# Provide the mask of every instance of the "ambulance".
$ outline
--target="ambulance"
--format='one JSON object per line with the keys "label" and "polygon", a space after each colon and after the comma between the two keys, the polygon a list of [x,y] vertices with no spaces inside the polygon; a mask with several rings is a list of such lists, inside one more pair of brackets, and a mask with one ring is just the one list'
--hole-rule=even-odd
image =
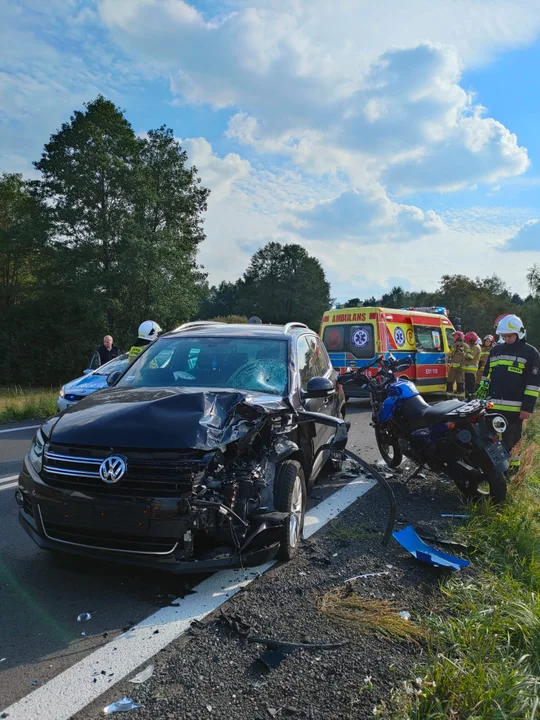
{"label": "ambulance", "polygon": [[[354,367],[358,368],[367,365],[377,356],[387,357],[391,354],[397,358],[411,356],[414,362],[404,374],[414,382],[422,394],[445,392],[448,371],[447,354],[452,346],[455,329],[449,318],[447,309],[440,307],[396,309],[360,307],[330,310],[324,314],[321,325],[320,334],[335,369],[341,374]],[[345,388],[347,397],[367,397],[366,392],[348,384]],[[376,369],[369,372],[375,373]]]}

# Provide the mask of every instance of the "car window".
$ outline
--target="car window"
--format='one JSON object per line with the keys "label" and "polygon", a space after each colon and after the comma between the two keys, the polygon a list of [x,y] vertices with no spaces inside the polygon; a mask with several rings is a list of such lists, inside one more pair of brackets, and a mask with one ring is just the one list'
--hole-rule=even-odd
{"label": "car window", "polygon": [[312,337],[311,339],[315,346],[315,352],[314,357],[318,376],[321,377],[326,375],[332,368],[328,355],[324,346],[320,339],[317,337]]}
{"label": "car window", "polygon": [[283,338],[203,337],[183,337],[171,337],[158,340],[133,363],[128,372],[119,382],[117,386],[138,387],[168,387],[227,388],[283,395],[288,391],[288,341]]}
{"label": "car window", "polygon": [[436,328],[432,326],[420,326],[416,325],[414,329],[415,335],[417,352],[423,353],[432,352],[443,352],[441,333],[440,328]]}
{"label": "car window", "polygon": [[358,359],[369,359],[375,356],[375,342],[374,327],[372,323],[366,323],[362,324],[332,325],[326,327],[323,334],[323,342],[329,353],[346,352],[351,354]]}
{"label": "car window", "polygon": [[454,335],[455,331],[453,328],[445,327],[446,340],[449,348],[452,348],[454,344]]}
{"label": "car window", "polygon": [[302,390],[306,390],[309,381],[313,378],[324,374],[319,366],[317,347],[314,336],[303,336],[299,338],[297,345],[298,363],[301,385]]}
{"label": "car window", "polygon": [[110,361],[101,366],[95,373],[97,375],[102,375],[107,376],[114,372],[118,371],[122,371],[126,368],[129,363],[129,360],[127,356],[123,356]]}

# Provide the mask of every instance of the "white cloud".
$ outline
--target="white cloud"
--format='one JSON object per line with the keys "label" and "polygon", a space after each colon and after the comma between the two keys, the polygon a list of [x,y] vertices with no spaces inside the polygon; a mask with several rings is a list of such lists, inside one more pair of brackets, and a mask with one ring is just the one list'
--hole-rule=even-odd
{"label": "white cloud", "polygon": [[206,139],[199,137],[179,141],[188,154],[190,164],[195,165],[204,181],[204,185],[212,191],[213,201],[230,195],[233,185],[237,181],[247,177],[251,171],[251,164],[236,153],[230,153],[221,159],[214,153],[211,145]]}
{"label": "white cloud", "polygon": [[301,210],[296,213],[296,222],[292,225],[297,234],[304,238],[317,240],[366,241],[376,238],[378,242],[393,241],[405,242],[426,235],[440,233],[444,228],[443,220],[432,211],[424,212],[417,207],[400,204],[391,201],[381,187],[367,192],[361,192],[357,190],[346,190],[333,200],[320,202],[311,209]]}

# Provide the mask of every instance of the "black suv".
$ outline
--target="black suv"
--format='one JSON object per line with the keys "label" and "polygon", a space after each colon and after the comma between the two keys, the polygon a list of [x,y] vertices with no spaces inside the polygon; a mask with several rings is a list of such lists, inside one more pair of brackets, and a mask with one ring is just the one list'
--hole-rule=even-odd
{"label": "black suv", "polygon": [[189,323],[153,342],[127,369],[109,376],[109,388],[97,392],[46,422],[38,431],[23,464],[16,496],[23,528],[41,548],[188,573],[257,564],[273,558],[290,559],[297,551],[302,530],[307,495],[325,463],[336,461],[331,452],[336,436],[345,437],[345,398],[320,337],[299,322],[280,326]]}

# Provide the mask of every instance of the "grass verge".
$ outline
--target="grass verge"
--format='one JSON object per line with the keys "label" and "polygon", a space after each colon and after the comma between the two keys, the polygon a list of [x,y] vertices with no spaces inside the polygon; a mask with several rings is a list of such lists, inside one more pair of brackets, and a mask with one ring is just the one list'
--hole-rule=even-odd
{"label": "grass verge", "polygon": [[56,413],[56,400],[58,396],[58,390],[40,388],[38,389],[26,389],[18,387],[0,388],[0,423],[13,422],[29,419],[46,418]]}
{"label": "grass verge", "polygon": [[417,671],[421,680],[407,686],[405,700],[401,697],[396,715],[417,720],[477,720],[489,718],[532,720],[540,716],[540,424],[538,415],[528,422],[522,443],[522,465],[509,493],[509,500],[504,506],[473,509],[473,517],[464,529],[469,544],[476,547],[470,574],[453,576],[442,588],[442,603],[427,621],[431,639],[429,664]]}

